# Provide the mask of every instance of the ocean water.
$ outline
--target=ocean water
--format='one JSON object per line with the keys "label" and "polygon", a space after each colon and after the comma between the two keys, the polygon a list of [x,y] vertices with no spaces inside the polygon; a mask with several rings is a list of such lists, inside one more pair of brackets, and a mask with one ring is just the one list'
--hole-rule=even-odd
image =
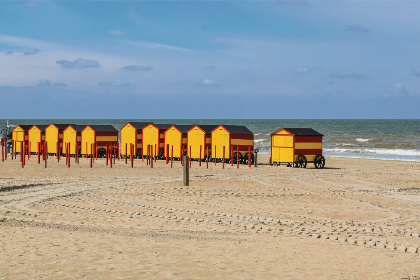
{"label": "ocean water", "polygon": [[[248,127],[255,135],[254,139],[256,148],[259,148],[261,153],[269,154],[271,145],[270,134],[280,128],[285,127],[307,127],[312,128],[324,134],[323,145],[323,149],[324,155],[341,157],[370,158],[390,160],[420,161],[420,120],[332,120],[272,119],[258,119],[254,120],[248,119],[181,119],[128,119],[62,119],[58,120],[54,119],[28,119],[16,120],[9,120],[9,124],[40,124],[61,123],[90,124],[110,124],[119,130],[127,121],[144,121],[157,123],[178,124],[222,124],[243,125]],[[4,127],[7,121],[0,118],[0,128]]]}

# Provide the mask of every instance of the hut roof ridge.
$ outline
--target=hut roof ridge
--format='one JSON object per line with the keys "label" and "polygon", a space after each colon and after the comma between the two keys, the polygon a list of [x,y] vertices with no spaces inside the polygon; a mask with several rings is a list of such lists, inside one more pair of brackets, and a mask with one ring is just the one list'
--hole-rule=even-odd
{"label": "hut roof ridge", "polygon": [[324,135],[311,128],[282,128],[288,131],[296,136],[324,136]]}

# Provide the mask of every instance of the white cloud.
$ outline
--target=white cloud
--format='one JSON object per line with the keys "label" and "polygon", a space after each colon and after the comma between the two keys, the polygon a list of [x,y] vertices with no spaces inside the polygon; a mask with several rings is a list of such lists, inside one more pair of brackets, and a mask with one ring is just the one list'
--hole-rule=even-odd
{"label": "white cloud", "polygon": [[110,31],[109,31],[108,35],[113,36],[118,36],[116,37],[123,36],[127,33],[125,31],[121,30],[112,30]]}
{"label": "white cloud", "polygon": [[151,42],[141,41],[135,41],[121,40],[120,42],[133,46],[143,48],[155,49],[160,50],[180,51],[183,52],[193,52],[193,50],[179,47],[163,44]]}

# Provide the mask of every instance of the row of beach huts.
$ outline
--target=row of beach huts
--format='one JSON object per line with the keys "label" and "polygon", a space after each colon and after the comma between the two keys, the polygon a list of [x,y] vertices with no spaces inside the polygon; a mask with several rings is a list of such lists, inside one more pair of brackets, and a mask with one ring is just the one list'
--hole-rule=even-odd
{"label": "row of beach huts", "polygon": [[[20,154],[23,148],[25,153],[38,153],[44,149],[49,154],[74,155],[80,155],[100,157],[105,156],[109,148],[116,149],[120,157],[145,157],[151,155],[161,160],[168,157],[177,158],[187,155],[192,159],[207,159],[212,161],[219,159],[234,163],[253,164],[254,160],[254,135],[246,126],[228,125],[182,125],[160,124],[145,122],[128,122],[118,131],[113,125],[87,125],[65,124],[33,125],[17,125],[12,132],[12,140],[14,152]],[[286,163],[294,164],[298,167],[306,167],[307,162],[314,162],[316,168],[323,168],[325,163],[322,153],[322,134],[310,128],[283,128],[272,133],[271,156],[270,162],[273,164]]]}

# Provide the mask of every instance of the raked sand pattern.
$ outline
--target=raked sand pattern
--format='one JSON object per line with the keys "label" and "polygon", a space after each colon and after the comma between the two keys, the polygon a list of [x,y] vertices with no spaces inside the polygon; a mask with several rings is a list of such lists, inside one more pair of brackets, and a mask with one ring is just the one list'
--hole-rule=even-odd
{"label": "raked sand pattern", "polygon": [[412,162],[327,158],[326,168],[322,170],[288,168],[284,166],[274,167],[264,164],[256,168],[226,166],[223,171],[221,164],[199,167],[197,162],[192,163],[190,187],[183,187],[179,161],[172,170],[161,160],[152,169],[137,159],[133,170],[121,161],[111,168],[99,159],[90,170],[88,160],[81,159],[79,165],[73,163],[70,169],[50,159],[47,170],[31,159],[22,170],[18,161],[1,163],[0,189],[0,279],[282,279],[415,279],[420,276],[420,163]]}

